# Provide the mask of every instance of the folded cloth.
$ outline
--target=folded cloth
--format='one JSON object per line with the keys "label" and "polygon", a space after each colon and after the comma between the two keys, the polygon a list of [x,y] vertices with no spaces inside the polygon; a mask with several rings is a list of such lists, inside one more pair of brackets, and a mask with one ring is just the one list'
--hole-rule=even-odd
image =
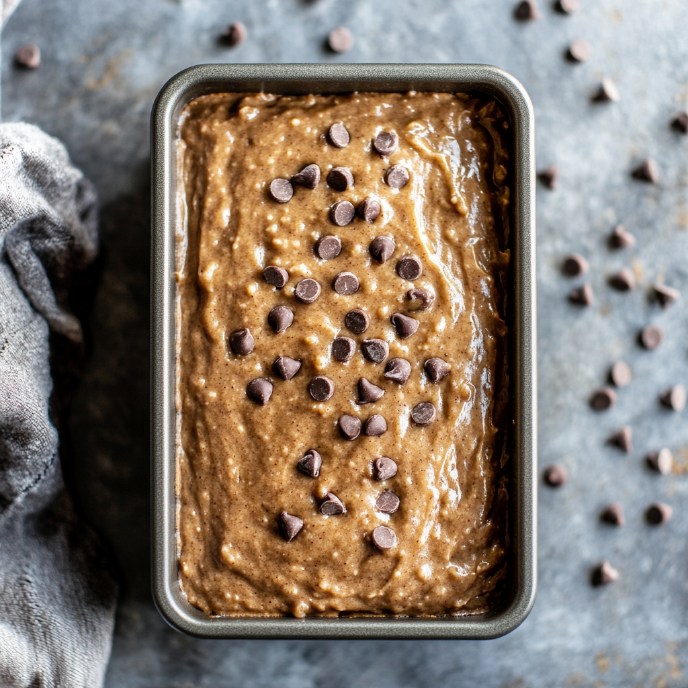
{"label": "folded cloth", "polygon": [[97,212],[94,188],[73,165],[61,143],[30,124],[0,124],[0,396],[0,686],[7,688],[49,687],[54,688],[96,688],[102,684],[111,648],[116,588],[104,548],[93,531],[78,518],[62,478],[57,451],[58,435],[50,420],[48,404],[52,388],[49,364],[49,331],[79,343],[83,335],[78,321],[65,306],[71,276],[94,260],[97,250]]}

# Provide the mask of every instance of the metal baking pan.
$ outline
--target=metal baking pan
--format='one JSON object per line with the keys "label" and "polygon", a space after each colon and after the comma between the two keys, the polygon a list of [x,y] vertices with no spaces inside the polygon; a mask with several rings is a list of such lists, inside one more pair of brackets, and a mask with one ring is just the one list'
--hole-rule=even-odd
{"label": "metal baking pan", "polygon": [[[507,634],[525,620],[534,602],[537,583],[537,529],[536,508],[537,466],[536,320],[534,118],[531,101],[519,81],[498,68],[480,65],[333,64],[223,65],[194,66],[174,76],[160,91],[152,112],[152,393],[151,404],[152,500],[152,585],[154,599],[162,616],[176,629],[196,636],[209,638],[426,639],[487,639]],[[510,495],[508,583],[503,605],[483,615],[436,618],[391,617],[313,618],[265,617],[261,618],[209,617],[188,603],[180,588],[177,577],[175,465],[175,252],[178,118],[183,108],[194,98],[214,92],[268,92],[281,94],[342,93],[356,91],[402,92],[409,91],[484,92],[501,101],[511,122],[512,215],[509,242],[512,257],[508,298],[510,407],[509,412]]]}

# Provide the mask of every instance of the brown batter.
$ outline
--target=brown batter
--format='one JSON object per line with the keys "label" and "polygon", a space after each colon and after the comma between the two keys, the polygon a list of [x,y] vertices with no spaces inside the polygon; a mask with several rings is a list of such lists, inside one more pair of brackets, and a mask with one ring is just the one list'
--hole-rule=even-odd
{"label": "brown batter", "polygon": [[210,95],[193,100],[181,119],[181,209],[185,219],[178,241],[178,535],[180,584],[192,605],[216,615],[461,614],[482,612],[494,604],[503,586],[506,565],[505,370],[504,280],[510,256],[501,250],[507,230],[507,122],[498,104],[482,98],[444,93],[364,94],[334,96]]}

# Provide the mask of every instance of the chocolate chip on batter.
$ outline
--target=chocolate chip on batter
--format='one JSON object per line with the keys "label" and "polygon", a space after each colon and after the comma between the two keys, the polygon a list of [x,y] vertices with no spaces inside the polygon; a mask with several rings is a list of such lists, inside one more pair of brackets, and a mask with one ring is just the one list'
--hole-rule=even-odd
{"label": "chocolate chip on batter", "polygon": [[332,380],[325,376],[316,376],[309,384],[309,392],[311,396],[315,401],[322,402],[329,400],[333,396],[335,387]]}
{"label": "chocolate chip on batter", "polygon": [[653,287],[653,293],[656,301],[664,308],[669,306],[680,297],[680,293],[678,290],[668,286],[660,284],[655,284]]}
{"label": "chocolate chip on batter", "polygon": [[346,337],[336,337],[332,344],[332,354],[335,359],[340,362],[348,362],[353,356],[356,349],[356,344],[353,339]]}
{"label": "chocolate chip on batter", "polygon": [[321,288],[319,283],[315,279],[307,278],[300,281],[297,285],[294,291],[294,296],[303,303],[308,304],[313,304],[321,294]]}
{"label": "chocolate chip on batter", "polygon": [[286,381],[290,380],[298,374],[302,366],[302,362],[287,356],[283,356],[276,359],[273,365],[273,368],[276,374],[282,379]]}
{"label": "chocolate chip on batter", "polygon": [[267,266],[263,271],[263,276],[266,282],[277,289],[282,289],[287,284],[289,277],[287,270],[281,267],[275,266]]}
{"label": "chocolate chip on batter", "polygon": [[617,397],[616,393],[612,388],[606,387],[595,392],[592,397],[590,402],[593,410],[598,411],[606,410],[615,404]]}
{"label": "chocolate chip on batter", "polygon": [[619,577],[619,572],[611,566],[610,562],[604,561],[595,568],[592,573],[592,584],[597,587],[606,585],[616,581]]}
{"label": "chocolate chip on batter", "polygon": [[436,418],[436,410],[434,405],[430,402],[421,402],[414,407],[411,412],[411,417],[413,421],[419,425],[430,425]]}
{"label": "chocolate chip on batter", "polygon": [[651,350],[659,347],[664,342],[664,334],[662,329],[654,324],[644,327],[640,334],[640,343],[646,348]]}
{"label": "chocolate chip on batter", "polygon": [[318,257],[323,260],[332,260],[340,255],[342,248],[342,243],[338,236],[327,235],[320,238],[315,245],[315,252]]}
{"label": "chocolate chip on batter", "polygon": [[286,511],[282,511],[278,519],[279,526],[281,533],[288,542],[292,541],[296,537],[303,527],[303,521],[299,518],[293,515],[288,514]]}
{"label": "chocolate chip on batter", "polygon": [[247,31],[245,25],[241,22],[234,22],[223,30],[222,37],[224,44],[230,47],[237,47],[243,43],[247,36]]}
{"label": "chocolate chip on batter", "polygon": [[421,303],[418,308],[412,310],[425,311],[432,305],[435,299],[435,295],[430,291],[426,289],[421,289],[415,288],[408,291],[406,295],[407,299],[411,301],[420,299]]}
{"label": "chocolate chip on batter", "polygon": [[393,492],[389,490],[384,490],[379,496],[376,502],[376,507],[380,512],[388,514],[393,514],[398,510],[400,503],[399,497]]}
{"label": "chocolate chip on batter", "polygon": [[316,478],[319,477],[322,464],[322,458],[318,451],[311,449],[297,462],[297,469],[302,473],[312,478]]}
{"label": "chocolate chip on batter", "polygon": [[386,341],[379,339],[370,339],[362,341],[361,348],[363,354],[366,359],[376,364],[383,362],[389,356],[389,346]]}
{"label": "chocolate chip on batter", "polygon": [[338,515],[347,513],[346,507],[337,496],[330,492],[328,492],[325,499],[320,506],[320,512],[324,515]]}
{"label": "chocolate chip on batter", "polygon": [[612,287],[620,291],[632,291],[635,287],[635,276],[632,270],[626,266],[610,277],[609,281]]}
{"label": "chocolate chip on batter", "polygon": [[335,292],[341,295],[351,295],[355,293],[359,290],[359,280],[352,272],[342,272],[335,276],[332,286]]}
{"label": "chocolate chip on batter", "polygon": [[591,52],[590,44],[586,41],[581,39],[575,39],[570,45],[568,51],[568,56],[570,60],[577,62],[585,62],[590,58]]}
{"label": "chocolate chip on batter", "polygon": [[650,505],[646,511],[646,519],[649,524],[654,526],[661,525],[667,522],[672,518],[673,510],[671,506],[659,502]]}
{"label": "chocolate chip on batter", "polygon": [[375,238],[371,243],[369,249],[372,258],[381,264],[385,263],[393,254],[395,249],[395,244],[394,239],[390,236],[383,235]]}
{"label": "chocolate chip on batter", "polygon": [[264,405],[268,402],[271,397],[273,390],[273,384],[268,378],[258,378],[253,380],[247,385],[246,392],[249,398],[259,404]]}
{"label": "chocolate chip on batter", "polygon": [[611,79],[605,78],[601,83],[597,93],[593,98],[594,101],[602,103],[607,102],[618,102],[620,99],[620,93],[615,83]]}
{"label": "chocolate chip on batter", "polygon": [[560,464],[553,464],[545,469],[543,476],[546,484],[551,487],[560,487],[567,483],[569,478],[568,472],[564,466]]}
{"label": "chocolate chip on batter", "polygon": [[593,300],[593,295],[591,286],[587,283],[573,290],[569,294],[569,299],[573,304],[588,306],[592,304]]}
{"label": "chocolate chip on batter", "polygon": [[610,372],[610,380],[618,387],[623,387],[629,384],[632,378],[632,372],[630,366],[622,361],[618,361],[612,368]]}
{"label": "chocolate chip on batter", "polygon": [[15,64],[26,69],[36,69],[40,67],[41,61],[40,49],[35,44],[24,44],[15,53],[14,58]]}
{"label": "chocolate chip on batter", "polygon": [[399,136],[394,132],[380,132],[373,141],[373,147],[379,155],[385,157],[391,155],[397,151],[399,146]]}
{"label": "chocolate chip on batter", "polygon": [[368,223],[373,223],[379,216],[381,212],[381,207],[380,202],[376,199],[371,197],[367,197],[360,202],[357,208],[357,212],[360,217]]}
{"label": "chocolate chip on batter", "polygon": [[660,400],[663,405],[675,411],[681,411],[685,408],[687,399],[686,398],[686,390],[684,386],[679,384],[663,391],[660,395]]}
{"label": "chocolate chip on batter", "polygon": [[657,165],[653,159],[646,159],[637,166],[632,172],[632,176],[636,179],[650,183],[657,183],[658,177]]}
{"label": "chocolate chip on batter", "polygon": [[359,437],[360,433],[361,433],[362,423],[360,419],[354,416],[343,414],[338,421],[338,426],[343,437],[348,440],[354,440]]}
{"label": "chocolate chip on batter", "polygon": [[400,358],[392,358],[387,364],[384,375],[384,378],[403,385],[408,381],[411,373],[411,365],[406,359]]}
{"label": "chocolate chip on batter", "polygon": [[419,258],[414,255],[404,255],[398,262],[396,266],[396,273],[403,279],[409,281],[416,281],[422,274],[422,264]]}
{"label": "chocolate chip on batter", "polygon": [[540,14],[534,1],[535,0],[523,0],[515,8],[514,12],[517,19],[523,21],[531,21],[539,18]]}
{"label": "chocolate chip on batter", "polygon": [[337,226],[343,227],[351,223],[353,220],[355,213],[355,209],[352,203],[348,201],[339,201],[330,208],[330,220]]}
{"label": "chocolate chip on batter", "polygon": [[434,357],[427,360],[424,365],[427,375],[434,384],[439,384],[443,379],[449,375],[449,367],[445,361],[438,357]]}
{"label": "chocolate chip on batter", "polygon": [[352,48],[353,44],[353,37],[350,31],[344,27],[338,27],[331,31],[328,37],[328,46],[333,52],[340,53],[346,52]]}
{"label": "chocolate chip on batter", "polygon": [[615,248],[625,248],[634,246],[636,243],[635,237],[625,229],[623,225],[619,224],[614,227],[610,240],[611,245]]}
{"label": "chocolate chip on batter", "polygon": [[360,378],[358,382],[358,386],[359,404],[374,403],[383,397],[385,393],[383,389],[373,384],[365,378]]}
{"label": "chocolate chip on batter", "polygon": [[366,420],[364,425],[363,432],[366,436],[371,436],[375,437],[383,435],[387,430],[387,425],[386,421],[382,415],[376,414]]}
{"label": "chocolate chip on batter", "polygon": [[683,134],[688,134],[688,110],[684,110],[677,114],[672,121],[672,127],[677,131]]}
{"label": "chocolate chip on batter", "polygon": [[353,309],[346,314],[345,319],[345,325],[349,330],[355,334],[362,334],[367,330],[370,322],[370,319],[366,312],[360,309]]}
{"label": "chocolate chip on batter", "polygon": [[384,179],[385,183],[391,188],[396,189],[400,189],[406,186],[410,179],[409,171],[404,167],[400,165],[393,165],[385,172]]}
{"label": "chocolate chip on batter", "polygon": [[309,189],[316,189],[319,183],[321,174],[319,166],[316,164],[309,164],[298,173],[291,178],[291,184],[297,184]]}
{"label": "chocolate chip on batter", "polygon": [[557,165],[551,165],[539,171],[538,176],[541,182],[550,190],[555,190],[558,185],[558,181],[559,171]]}
{"label": "chocolate chip on batter", "polygon": [[269,188],[269,193],[273,200],[279,203],[287,203],[293,196],[293,187],[290,181],[282,178],[279,178],[272,181]]}
{"label": "chocolate chip on batter", "polygon": [[663,448],[658,452],[652,452],[647,455],[646,460],[648,467],[655,471],[665,475],[671,473],[673,462],[673,456],[671,452],[668,448]]}
{"label": "chocolate chip on batter", "polygon": [[419,327],[419,322],[413,318],[400,313],[396,313],[391,316],[390,320],[396,329],[399,337],[402,339],[408,338],[415,334]]}
{"label": "chocolate chip on batter", "polygon": [[609,438],[609,443],[610,443],[618,447],[624,452],[629,453],[632,451],[632,428],[629,426],[624,426]]}
{"label": "chocolate chip on batter", "polygon": [[600,519],[604,522],[610,525],[619,526],[625,525],[625,518],[623,508],[620,503],[611,503],[600,512]]}
{"label": "chocolate chip on batter", "polygon": [[229,339],[231,350],[237,355],[245,356],[249,354],[253,351],[255,343],[254,339],[248,328],[242,328],[242,329],[232,332]]}
{"label": "chocolate chip on batter", "polygon": [[376,547],[381,550],[387,550],[397,546],[397,537],[394,531],[390,528],[386,526],[377,526],[373,531],[371,535],[371,540]]}
{"label": "chocolate chip on batter", "polygon": [[344,167],[336,167],[331,169],[327,177],[327,184],[336,191],[342,192],[354,186],[354,179],[353,175],[349,169]]}
{"label": "chocolate chip on batter", "polygon": [[292,325],[294,317],[293,311],[285,306],[275,306],[270,312],[268,316],[268,323],[273,329],[275,333],[282,333]]}
{"label": "chocolate chip on batter", "polygon": [[578,254],[570,254],[565,260],[563,266],[563,270],[566,275],[574,277],[581,275],[588,271],[589,267],[588,261],[582,256]]}
{"label": "chocolate chip on batter", "polygon": [[342,123],[334,123],[329,127],[327,136],[330,143],[337,148],[344,148],[350,143],[350,135],[349,133]]}
{"label": "chocolate chip on batter", "polygon": [[382,481],[390,479],[396,476],[397,472],[397,463],[390,458],[382,456],[376,459],[373,463],[373,469],[374,479],[378,481]]}

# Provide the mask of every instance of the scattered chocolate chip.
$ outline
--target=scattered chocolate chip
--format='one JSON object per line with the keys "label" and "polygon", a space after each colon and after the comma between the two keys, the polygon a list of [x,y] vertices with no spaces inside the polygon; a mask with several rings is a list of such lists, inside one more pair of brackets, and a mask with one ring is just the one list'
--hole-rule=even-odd
{"label": "scattered chocolate chip", "polygon": [[610,277],[609,282],[611,286],[620,291],[632,291],[635,287],[635,276],[633,272],[630,268],[625,267]]}
{"label": "scattered chocolate chip", "polygon": [[353,309],[346,314],[345,319],[345,325],[349,330],[355,334],[362,334],[368,329],[370,321],[369,315],[360,309]]}
{"label": "scattered chocolate chip", "polygon": [[391,322],[396,329],[398,336],[402,339],[408,338],[415,334],[419,327],[419,322],[413,318],[399,313],[394,313],[390,319]]}
{"label": "scattered chocolate chip", "polygon": [[591,286],[587,283],[573,290],[569,294],[569,299],[573,304],[588,306],[593,303],[593,295]]}
{"label": "scattered chocolate chip", "polygon": [[302,367],[302,362],[287,356],[284,356],[277,358],[273,364],[273,368],[276,374],[282,379],[286,381],[290,380],[296,376]]}
{"label": "scattered chocolate chip", "polygon": [[253,380],[247,385],[246,392],[249,398],[259,404],[264,405],[268,402],[271,397],[273,390],[273,384],[268,378],[258,378]]}
{"label": "scattered chocolate chip", "polygon": [[311,449],[297,462],[297,469],[301,472],[310,477],[315,478],[319,477],[322,464],[322,458],[318,451]]}
{"label": "scattered chocolate chip", "polygon": [[658,175],[657,166],[654,160],[650,159],[646,159],[632,171],[632,177],[639,180],[651,183],[657,183],[658,179]]}
{"label": "scattered chocolate chip", "polygon": [[330,208],[330,221],[337,226],[343,227],[351,223],[353,220],[355,213],[355,209],[352,203],[348,201],[339,201]]}
{"label": "scattered chocolate chip", "polygon": [[249,354],[253,351],[255,343],[254,339],[248,328],[242,328],[242,329],[232,332],[229,339],[231,349],[236,355],[245,356]]}
{"label": "scattered chocolate chip", "polygon": [[605,561],[598,565],[592,572],[592,584],[597,587],[603,586],[616,581],[619,577],[619,572],[612,567],[610,563]]}
{"label": "scattered chocolate chip", "polygon": [[29,69],[36,69],[40,67],[41,61],[40,49],[35,45],[31,44],[27,44],[20,47],[16,52],[14,57],[15,63],[19,66]]}
{"label": "scattered chocolate chip", "polygon": [[443,359],[438,357],[434,357],[427,360],[424,365],[425,370],[429,378],[434,384],[438,384],[449,375],[449,367]]}
{"label": "scattered chocolate chip", "polygon": [[273,329],[275,333],[282,333],[292,325],[294,317],[293,311],[285,306],[275,306],[270,312],[268,316],[268,323]]}
{"label": "scattered chocolate chip", "polygon": [[669,306],[680,297],[680,292],[672,287],[660,284],[655,284],[652,289],[656,301],[664,308]]}
{"label": "scattered chocolate chip", "polygon": [[573,277],[581,275],[587,272],[589,268],[587,260],[578,254],[572,254],[566,258],[563,264],[563,270],[566,275]]}
{"label": "scattered chocolate chip", "polygon": [[558,0],[556,7],[558,11],[567,14],[572,14],[578,11],[580,7],[580,3],[579,0]]}
{"label": "scattered chocolate chip", "polygon": [[591,57],[591,47],[585,40],[577,39],[570,44],[568,51],[568,55],[571,60],[578,62],[585,62]]}
{"label": "scattered chocolate chip", "polygon": [[272,181],[269,188],[269,193],[273,200],[279,203],[287,203],[293,196],[293,187],[290,181],[282,178],[279,178]]}
{"label": "scattered chocolate chip", "polygon": [[309,189],[316,189],[319,183],[321,174],[319,166],[316,164],[309,164],[298,173],[291,178],[291,183],[299,185]]}
{"label": "scattered chocolate chip", "polygon": [[390,479],[396,476],[397,472],[397,464],[390,457],[378,457],[373,463],[373,471],[375,480],[382,481]]}
{"label": "scattered chocolate chip", "polygon": [[376,364],[382,363],[389,356],[389,346],[386,341],[379,339],[371,339],[362,341],[361,348],[363,354],[366,359]]}
{"label": "scattered chocolate chip", "polygon": [[612,388],[605,387],[595,392],[591,399],[591,405],[594,411],[605,411],[615,404],[617,397],[616,393]]}
{"label": "scattered chocolate chip", "polygon": [[349,169],[344,167],[336,167],[331,169],[327,177],[327,183],[330,187],[339,192],[342,192],[354,187],[354,179],[353,175]]}
{"label": "scattered chocolate chip", "polygon": [[423,311],[428,309],[433,303],[435,299],[435,295],[430,291],[426,289],[413,288],[407,292],[407,299],[412,301],[418,299],[422,302],[419,307],[412,310]]}
{"label": "scattered chocolate chip", "polygon": [[371,197],[367,197],[360,202],[357,208],[357,212],[359,216],[368,223],[373,223],[379,216],[381,212],[381,207],[380,202],[376,199]]}
{"label": "scattered chocolate chip", "polygon": [[668,448],[663,448],[658,452],[652,452],[647,455],[646,460],[648,467],[655,471],[665,475],[671,473],[673,462],[673,456],[671,452]]}
{"label": "scattered chocolate chip", "polygon": [[552,165],[545,168],[538,173],[538,176],[541,182],[550,190],[555,190],[558,185],[558,177],[559,173],[557,165]]}
{"label": "scattered chocolate chip", "polygon": [[646,348],[651,350],[659,347],[664,342],[664,334],[662,329],[654,324],[644,327],[640,334],[640,343]]}
{"label": "scattered chocolate chip", "polygon": [[610,443],[618,447],[624,452],[629,453],[632,451],[632,428],[629,426],[624,426],[609,438],[609,443]]}
{"label": "scattered chocolate chip", "polygon": [[373,142],[373,146],[376,152],[381,156],[385,157],[391,155],[397,151],[399,146],[399,139],[397,134],[393,132],[379,132]]}
{"label": "scattered chocolate chip", "polygon": [[646,519],[649,524],[654,526],[661,525],[667,522],[672,518],[673,510],[671,506],[658,502],[649,506],[645,513]]}
{"label": "scattered chocolate chip", "polygon": [[555,464],[546,468],[543,475],[545,483],[551,487],[560,487],[567,483],[569,478],[568,472],[564,466],[559,464]]}
{"label": "scattered chocolate chip", "polygon": [[396,272],[403,280],[413,281],[417,280],[422,274],[422,264],[419,258],[414,255],[406,255],[399,260],[396,266]]}
{"label": "scattered chocolate chip", "polygon": [[343,414],[338,421],[338,426],[343,437],[348,440],[354,440],[359,437],[360,433],[361,433],[362,423],[360,419],[354,416]]}
{"label": "scattered chocolate chip", "polygon": [[684,110],[676,115],[672,122],[673,128],[683,134],[688,134],[688,111]]}
{"label": "scattered chocolate chip", "polygon": [[363,432],[366,436],[371,436],[375,437],[383,435],[387,430],[387,425],[386,421],[382,415],[376,414],[366,420],[364,425]]}
{"label": "scattered chocolate chip", "polygon": [[611,79],[605,78],[601,83],[597,93],[594,97],[593,100],[597,102],[618,102],[620,99],[620,93],[615,83]]}
{"label": "scattered chocolate chip", "polygon": [[359,378],[358,385],[359,404],[374,403],[381,399],[384,395],[385,391],[372,383],[365,378]]}
{"label": "scattered chocolate chip", "polygon": [[398,383],[403,386],[409,379],[411,372],[411,365],[407,360],[400,358],[392,358],[387,364],[384,375],[384,378]]}
{"label": "scattered chocolate chip", "polygon": [[286,511],[282,511],[278,519],[279,526],[281,533],[285,539],[289,542],[293,540],[303,527],[303,521],[299,518],[293,515],[288,514]]}
{"label": "scattered chocolate chip", "polygon": [[370,253],[374,260],[381,264],[385,263],[393,254],[395,249],[395,244],[394,240],[391,236],[383,235],[375,238],[371,243],[369,249]]}
{"label": "scattered chocolate chip", "polygon": [[340,362],[348,362],[353,356],[356,349],[356,344],[354,340],[347,337],[336,337],[332,344],[332,354],[335,359]]}
{"label": "scattered chocolate chip", "polygon": [[328,492],[325,499],[320,506],[320,513],[324,515],[338,515],[347,513],[346,507],[337,496],[330,492]]}
{"label": "scattered chocolate chip", "polygon": [[342,123],[335,123],[330,126],[327,135],[330,143],[337,148],[344,148],[350,143],[350,135],[349,133]]}
{"label": "scattered chocolate chip", "polygon": [[224,44],[230,47],[237,47],[243,43],[247,36],[247,30],[243,23],[239,22],[235,22],[223,30],[222,38]]}
{"label": "scattered chocolate chip", "polygon": [[625,525],[625,518],[623,508],[620,503],[611,503],[600,512],[600,519],[604,522],[610,525],[619,526]]}
{"label": "scattered chocolate chip", "polygon": [[315,279],[307,278],[300,281],[296,286],[294,293],[295,298],[305,304],[313,304],[321,294],[321,288],[319,283]]}
{"label": "scattered chocolate chip", "polygon": [[660,395],[660,400],[663,405],[675,411],[682,411],[686,405],[686,390],[684,386],[680,384],[678,384],[664,391]]}
{"label": "scattered chocolate chip", "polygon": [[359,290],[359,280],[352,272],[341,272],[335,276],[332,286],[335,292],[341,295],[351,295],[355,293]]}
{"label": "scattered chocolate chip", "polygon": [[393,492],[389,490],[384,490],[379,496],[376,502],[376,507],[380,512],[388,514],[393,514],[398,510],[400,503],[399,497]]}
{"label": "scattered chocolate chip", "polygon": [[371,535],[371,540],[376,547],[381,550],[387,550],[397,546],[397,537],[394,531],[390,528],[386,526],[377,526],[373,531]]}
{"label": "scattered chocolate chip", "polygon": [[610,242],[614,248],[625,248],[634,246],[636,243],[635,237],[630,233],[626,231],[623,225],[619,224],[613,229],[610,239]]}
{"label": "scattered chocolate chip", "polygon": [[622,361],[620,361],[613,366],[610,372],[610,380],[618,387],[624,387],[629,384],[632,378],[632,372],[628,364]]}
{"label": "scattered chocolate chip", "polygon": [[333,52],[342,53],[349,51],[353,45],[353,37],[350,31],[343,27],[338,27],[331,31],[328,37],[328,46]]}
{"label": "scattered chocolate chip", "polygon": [[434,405],[430,402],[421,402],[414,407],[411,412],[411,417],[413,421],[419,425],[428,425],[434,421],[436,417],[436,410]]}
{"label": "scattered chocolate chip", "polygon": [[315,252],[318,257],[323,260],[332,260],[340,255],[342,248],[341,240],[337,236],[328,235],[320,238],[315,245]]}
{"label": "scattered chocolate chip", "polygon": [[315,401],[322,402],[329,400],[333,396],[335,387],[332,380],[325,376],[316,376],[309,384],[309,392],[311,396]]}
{"label": "scattered chocolate chip", "polygon": [[263,271],[263,276],[265,281],[272,286],[278,289],[282,289],[287,283],[289,279],[289,275],[286,269],[276,266],[267,266]]}
{"label": "scattered chocolate chip", "polygon": [[514,12],[517,19],[523,21],[531,21],[539,18],[540,14],[534,1],[535,0],[522,0],[516,7]]}
{"label": "scattered chocolate chip", "polygon": [[393,165],[385,172],[384,179],[385,183],[391,188],[396,189],[401,189],[409,182],[410,178],[408,170],[404,167],[400,165]]}

